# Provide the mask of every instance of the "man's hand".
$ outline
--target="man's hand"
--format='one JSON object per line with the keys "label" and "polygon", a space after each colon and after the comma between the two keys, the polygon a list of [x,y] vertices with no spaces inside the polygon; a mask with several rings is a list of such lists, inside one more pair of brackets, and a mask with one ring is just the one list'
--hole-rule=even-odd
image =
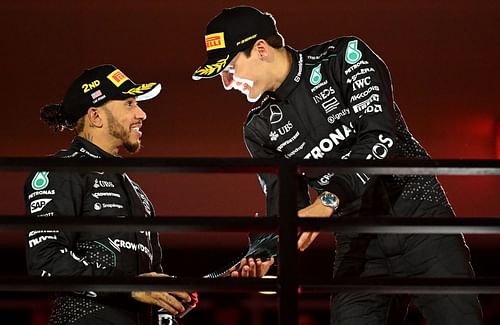
{"label": "man's hand", "polygon": [[248,258],[248,260],[245,258],[242,259],[238,268],[235,267],[230,270],[230,276],[235,278],[242,277],[261,277],[265,275],[269,271],[270,267],[274,264],[274,259],[272,258],[263,262],[259,257],[255,260],[252,258]]}
{"label": "man's hand", "polygon": [[[158,306],[162,308],[167,312],[172,315],[176,315],[180,313],[184,312],[185,308],[182,304],[183,301],[190,303],[191,301],[191,295],[186,292],[174,291],[170,292],[150,291],[146,292],[142,291],[135,291],[131,293],[132,298],[143,303],[154,305]],[[154,272],[146,273],[138,275],[144,277],[169,277],[168,275]]]}
{"label": "man's hand", "polygon": [[[298,217],[323,217],[327,218],[331,216],[335,209],[326,206],[322,204],[319,198],[315,198],[317,199],[310,205],[298,211]],[[306,250],[319,234],[319,232],[303,232],[300,236],[298,242],[298,250],[302,251]]]}

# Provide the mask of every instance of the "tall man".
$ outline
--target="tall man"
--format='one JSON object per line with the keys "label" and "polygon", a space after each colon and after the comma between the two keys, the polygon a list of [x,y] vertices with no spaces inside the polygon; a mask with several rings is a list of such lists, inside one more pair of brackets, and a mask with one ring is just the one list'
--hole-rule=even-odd
{"label": "tall man", "polygon": [[[284,45],[284,38],[278,33],[273,16],[251,7],[241,6],[224,10],[210,21],[206,30],[205,39],[208,61],[194,72],[193,80],[220,76],[225,90],[235,89],[243,93],[249,102],[255,103],[248,115],[244,128],[245,143],[253,158],[337,159],[431,159],[427,153],[409,132],[399,109],[393,100],[392,85],[388,69],[382,60],[361,39],[354,37],[342,37],[298,51]],[[454,217],[454,213],[437,179],[432,176],[419,176],[348,174],[335,173],[329,169],[316,173],[308,173],[299,180],[300,186],[298,195],[299,217],[370,217],[376,215],[399,217]],[[336,233],[337,240],[334,278],[395,276],[402,277],[474,277],[468,250],[462,235],[377,235]],[[430,325],[480,324],[482,318],[480,305],[475,295],[380,295],[341,291],[332,297],[331,323],[336,325],[371,324],[402,324],[410,300],[418,307]],[[277,176],[261,173],[259,177],[267,200],[267,215],[277,215]],[[303,251],[315,240],[318,232],[304,232],[299,237],[298,248]],[[317,191],[318,197],[310,204],[307,184]]]}
{"label": "tall man", "polygon": [[[41,111],[41,119],[55,130],[71,129],[76,135],[70,147],[55,154],[59,158],[82,159],[94,159],[118,157],[120,148],[124,148],[132,154],[141,148],[141,127],[147,115],[137,103],[155,97],[162,90],[159,83],[136,84],[120,70],[111,65],[101,65],[85,71],[69,86],[62,103],[44,106]],[[28,274],[38,276],[164,276],[161,264],[161,250],[158,233],[148,231],[126,232],[105,232],[101,231],[73,232],[54,229],[31,230],[26,238]],[[24,191],[27,211],[29,215],[44,217],[60,216],[81,219],[86,217],[137,218],[147,218],[155,216],[153,206],[141,188],[124,173],[92,171],[88,172],[59,171],[55,172],[38,171],[28,177]],[[182,302],[194,304],[197,296],[186,292],[134,292],[127,294],[110,294],[89,291],[76,293],[60,293],[55,300],[49,324],[101,325],[108,324],[127,325],[152,324],[152,305],[174,315],[185,311]]]}

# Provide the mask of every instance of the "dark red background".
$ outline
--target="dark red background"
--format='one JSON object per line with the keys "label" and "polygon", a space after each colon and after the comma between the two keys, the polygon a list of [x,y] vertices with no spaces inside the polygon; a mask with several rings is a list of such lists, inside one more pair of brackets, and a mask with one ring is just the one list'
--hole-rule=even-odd
{"label": "dark red background", "polygon": [[[50,1],[0,1],[1,58],[0,67],[3,124],[0,130],[0,157],[44,156],[68,145],[72,137],[71,133],[53,134],[39,119],[39,108],[45,104],[60,101],[68,84],[85,68],[104,63],[114,63],[136,82],[160,81],[165,87],[159,99],[142,104],[149,116],[144,126],[143,149],[137,157],[248,157],[242,138],[242,128],[249,106],[242,94],[224,92],[218,79],[196,82],[191,80],[191,74],[205,59],[203,35],[207,22],[223,8],[242,3],[238,1],[130,1]],[[395,96],[414,135],[436,159],[497,159],[496,129],[500,113],[498,101],[500,54],[499,29],[500,1],[324,1],[305,1],[250,1],[246,3],[272,13],[278,22],[278,27],[289,45],[298,49],[344,35],[357,35],[365,41],[384,59],[392,74]],[[264,211],[263,196],[254,175],[133,174],[150,196],[159,215],[227,215],[247,216]],[[440,176],[458,216],[497,216],[500,210],[499,177],[483,176]],[[245,241],[244,234],[190,234],[163,235],[166,253],[186,250],[216,252],[239,248]],[[0,214],[24,215],[22,189],[25,173],[1,171]],[[23,238],[19,232],[4,232],[0,237],[0,243],[6,250],[22,252]],[[494,250],[498,243],[497,236],[468,236],[472,250]],[[309,251],[331,258],[331,237],[324,235]],[[196,267],[189,261],[180,259],[170,265],[178,272]]]}

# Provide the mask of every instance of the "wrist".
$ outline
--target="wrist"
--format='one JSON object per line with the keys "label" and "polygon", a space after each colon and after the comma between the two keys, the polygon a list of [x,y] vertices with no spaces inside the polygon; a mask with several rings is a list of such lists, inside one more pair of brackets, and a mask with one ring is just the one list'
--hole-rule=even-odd
{"label": "wrist", "polygon": [[319,198],[319,202],[324,206],[330,209],[332,214],[335,210],[339,209],[338,208],[340,203],[338,196],[330,192],[326,191],[320,194],[318,198]]}

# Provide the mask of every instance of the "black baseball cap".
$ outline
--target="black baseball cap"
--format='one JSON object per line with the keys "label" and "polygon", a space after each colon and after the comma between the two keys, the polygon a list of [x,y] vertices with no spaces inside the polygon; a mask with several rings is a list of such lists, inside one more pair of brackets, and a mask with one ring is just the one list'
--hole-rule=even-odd
{"label": "black baseball cap", "polygon": [[135,96],[137,101],[143,101],[153,98],[159,94],[161,90],[161,84],[156,82],[137,84],[127,77],[121,70],[110,64],[106,64],[87,69],[72,83],[66,92],[62,104],[62,113],[64,117],[68,122],[73,123],[86,114],[88,108],[100,106],[110,100],[121,100]]}
{"label": "black baseball cap", "polygon": [[247,6],[238,6],[236,7],[223,9],[221,13],[213,18],[207,25],[205,36],[205,42],[208,58],[204,65],[199,67],[191,77],[195,80],[213,77],[217,75],[230,63],[237,53],[253,46],[257,40],[266,38],[273,35],[278,34],[274,18],[269,13],[264,13],[253,7]]}

